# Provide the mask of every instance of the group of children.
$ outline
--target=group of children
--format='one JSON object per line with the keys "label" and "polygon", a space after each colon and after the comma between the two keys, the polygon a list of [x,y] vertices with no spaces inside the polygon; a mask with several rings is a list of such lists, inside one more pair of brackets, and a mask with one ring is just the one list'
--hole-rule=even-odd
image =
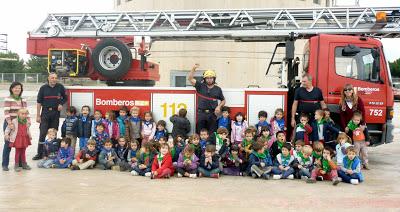
{"label": "group of children", "polygon": [[[70,107],[67,112],[67,116],[61,128],[62,140],[57,139],[57,129],[49,129],[44,144],[44,157],[37,165],[41,168],[69,168],[73,170],[80,170],[94,168],[128,171],[133,175],[147,176],[152,179],[161,178],[169,178],[176,172],[178,177],[188,177],[192,178],[203,177],[219,178],[220,174],[238,176],[250,176],[254,178],[273,179],[303,179],[310,183],[314,183],[318,180],[331,180],[335,186],[341,181],[354,184],[364,181],[361,172],[362,165],[368,170],[368,162],[366,148],[366,143],[368,136],[367,128],[361,124],[362,117],[361,113],[355,112],[344,133],[339,131],[330,117],[329,111],[317,110],[315,114],[315,120],[309,123],[309,117],[303,114],[300,117],[300,123],[294,128],[293,137],[289,142],[286,138],[286,132],[283,109],[277,109],[270,122],[267,121],[268,115],[266,111],[260,111],[258,115],[259,121],[253,126],[249,126],[242,113],[235,114],[234,120],[230,120],[229,107],[223,107],[221,114],[217,121],[217,132],[210,133],[205,129],[200,130],[199,134],[187,135],[190,131],[190,123],[186,116],[187,110],[181,108],[177,115],[172,116],[170,120],[173,124],[173,129],[171,135],[166,131],[166,124],[164,120],[154,121],[151,112],[145,112],[143,119],[139,117],[140,111],[138,107],[132,107],[129,113],[126,107],[120,108],[118,118],[113,111],[107,111],[104,117],[101,112],[96,109],[91,117],[89,106],[83,106],[78,117],[75,107]],[[6,135],[12,135],[11,139],[19,140],[18,135],[29,136],[29,127],[26,133],[15,132],[19,127],[12,129],[7,128]],[[18,115],[18,124],[26,123],[25,111],[19,110]],[[79,151],[75,153],[76,144],[79,139]],[[22,138],[24,144],[31,140]],[[362,162],[359,157],[361,151]],[[352,135],[352,140],[348,135]]]}

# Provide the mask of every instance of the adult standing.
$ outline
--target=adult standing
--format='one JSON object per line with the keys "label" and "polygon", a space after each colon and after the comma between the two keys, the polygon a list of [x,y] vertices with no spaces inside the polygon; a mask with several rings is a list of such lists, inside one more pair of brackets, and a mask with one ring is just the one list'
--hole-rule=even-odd
{"label": "adult standing", "polygon": [[352,118],[355,111],[360,111],[362,115],[362,118],[365,119],[365,111],[364,104],[360,97],[355,93],[354,88],[351,84],[346,84],[343,88],[341,94],[341,99],[339,103],[340,111],[340,125],[342,130],[344,130],[347,125],[347,124]]}
{"label": "adult standing", "polygon": [[301,82],[302,86],[296,89],[294,97],[294,101],[292,107],[291,122],[291,126],[294,128],[296,125],[296,113],[299,114],[304,113],[308,115],[310,120],[314,120],[314,114],[316,110],[326,108],[326,104],[325,104],[321,90],[317,87],[313,87],[312,82],[312,76],[308,74],[303,74]]}
{"label": "adult standing", "polygon": [[[196,88],[197,96],[197,116],[196,131],[199,135],[201,129],[207,129],[209,132],[211,134],[216,131],[217,124],[216,123],[217,117],[220,113],[222,108],[225,104],[225,99],[222,91],[220,87],[216,85],[216,73],[212,70],[208,70],[203,73],[203,81],[201,82],[197,81],[194,77],[194,73],[199,66],[199,64],[195,64],[195,65],[190,72],[188,77],[191,84]],[[220,101],[218,104],[218,99]]]}
{"label": "adult standing", "polygon": [[[27,109],[27,104],[26,100],[22,98],[23,86],[20,82],[13,82],[10,86],[9,90],[10,94],[10,96],[6,97],[4,101],[4,110],[5,120],[3,126],[3,133],[7,127],[9,125],[11,129],[15,129],[12,123],[12,120],[16,118],[18,110],[23,108]],[[9,171],[8,167],[9,163],[9,158],[11,149],[9,145],[11,143],[7,140],[5,140],[2,157],[2,167],[3,171]]]}
{"label": "adult standing", "polygon": [[67,100],[66,92],[64,86],[58,82],[57,73],[50,73],[48,77],[48,83],[42,85],[38,92],[37,101],[37,113],[36,120],[40,125],[40,133],[39,137],[37,155],[32,160],[40,160],[43,156],[43,144],[45,140],[46,135],[49,128],[53,128],[58,130],[59,124],[60,112],[63,108],[63,105]]}

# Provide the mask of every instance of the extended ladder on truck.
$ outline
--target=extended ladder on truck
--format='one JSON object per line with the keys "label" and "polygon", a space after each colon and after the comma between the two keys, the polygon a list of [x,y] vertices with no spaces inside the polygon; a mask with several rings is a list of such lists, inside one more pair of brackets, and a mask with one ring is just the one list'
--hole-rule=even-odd
{"label": "extended ladder on truck", "polygon": [[49,14],[39,28],[30,33],[30,37],[103,37],[140,36],[149,36],[154,40],[185,40],[208,39],[225,39],[241,41],[282,41],[287,39],[293,31],[298,38],[306,38],[318,34],[365,35],[379,37],[400,37],[400,8],[390,7],[366,7],[338,8],[332,7],[330,8],[307,8],[285,9],[242,9],[208,10],[166,11],[126,12],[102,13],[65,13]]}

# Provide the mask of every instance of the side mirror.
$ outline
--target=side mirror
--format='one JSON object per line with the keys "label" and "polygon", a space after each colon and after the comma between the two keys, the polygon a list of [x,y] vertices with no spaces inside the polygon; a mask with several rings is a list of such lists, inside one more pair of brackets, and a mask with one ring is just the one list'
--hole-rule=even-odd
{"label": "side mirror", "polygon": [[350,44],[349,45],[345,47],[342,51],[342,55],[345,56],[354,56],[360,52],[361,50],[360,48],[354,45]]}

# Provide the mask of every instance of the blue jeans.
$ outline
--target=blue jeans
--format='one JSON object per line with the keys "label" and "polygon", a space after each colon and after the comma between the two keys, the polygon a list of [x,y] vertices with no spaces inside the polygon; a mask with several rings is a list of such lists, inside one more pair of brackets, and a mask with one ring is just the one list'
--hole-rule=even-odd
{"label": "blue jeans", "polygon": [[84,147],[86,147],[87,143],[89,139],[89,138],[80,137],[79,140],[79,147],[81,151]]}
{"label": "blue jeans", "polygon": [[135,171],[141,176],[145,176],[145,173],[150,172],[151,172],[151,168],[140,169],[138,166],[136,166],[132,169]]}
{"label": "blue jeans", "polygon": [[40,168],[50,168],[53,163],[54,165],[54,159],[47,158],[49,159],[43,159],[39,161],[37,165],[39,169]]}
{"label": "blue jeans", "polygon": [[212,173],[213,174],[218,174],[220,171],[220,169],[218,168],[210,170],[205,169],[201,167],[198,168],[199,173],[203,174],[205,177],[210,177]]}
{"label": "blue jeans", "polygon": [[279,167],[274,167],[272,170],[272,174],[277,175],[282,175],[281,178],[284,179],[285,179],[290,175],[294,173],[294,169],[293,168],[289,168],[287,171],[283,171],[278,168]]}
{"label": "blue jeans", "polygon": [[342,178],[342,182],[350,183],[351,179],[358,179],[356,180],[360,181],[360,179],[358,175],[354,173],[350,175],[341,170],[338,171],[338,176]]}
{"label": "blue jeans", "polygon": [[[9,146],[9,144],[10,142],[4,139],[4,144],[2,156],[2,167],[8,167],[9,163],[9,160],[11,149]],[[8,124],[6,120],[5,119],[3,126],[3,134],[4,134],[6,127],[7,129]]]}

